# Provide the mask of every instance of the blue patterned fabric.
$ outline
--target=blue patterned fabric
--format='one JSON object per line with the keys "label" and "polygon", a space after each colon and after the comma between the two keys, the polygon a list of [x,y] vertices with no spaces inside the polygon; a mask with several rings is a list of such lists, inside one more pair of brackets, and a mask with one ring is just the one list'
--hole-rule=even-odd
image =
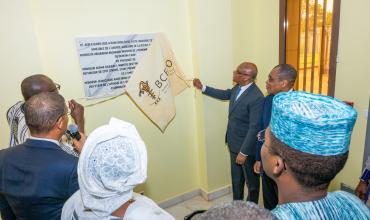
{"label": "blue patterned fabric", "polygon": [[320,220],[324,219],[333,220],[370,220],[370,211],[358,198],[353,195],[346,192],[340,191],[336,191],[338,192],[328,193],[328,195],[322,199],[314,201],[294,203],[289,203],[277,206],[272,212],[278,219],[283,220]]}
{"label": "blue patterned fabric", "polygon": [[294,91],[292,92],[285,92],[277,94],[273,99],[272,116],[270,125],[272,133],[280,140],[291,147],[302,152],[316,155],[329,156],[341,154],[348,151],[352,130],[357,117],[357,112],[351,107],[337,99],[326,96],[303,92]]}

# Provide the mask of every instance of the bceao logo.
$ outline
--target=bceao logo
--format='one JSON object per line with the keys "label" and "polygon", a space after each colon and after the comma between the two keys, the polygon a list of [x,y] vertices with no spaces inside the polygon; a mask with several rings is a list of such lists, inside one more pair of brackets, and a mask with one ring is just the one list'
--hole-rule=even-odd
{"label": "bceao logo", "polygon": [[168,76],[175,73],[174,67],[173,66],[173,62],[169,59],[168,58],[165,62],[165,67],[163,71],[159,76],[159,77],[155,82],[155,89],[158,91],[157,94],[149,84],[148,80],[146,81],[140,81],[139,84],[139,97],[140,97],[146,93],[150,98],[154,100],[154,102],[150,105],[154,104],[157,105],[161,100],[161,94],[165,94],[168,92],[169,86]]}
{"label": "bceao logo", "polygon": [[160,75],[158,80],[155,81],[155,85],[160,89],[163,87],[167,90],[168,85],[169,87],[168,79],[168,75],[170,75],[174,73],[175,71],[173,67],[173,63],[172,60],[166,58],[165,65],[166,66],[163,71]]}

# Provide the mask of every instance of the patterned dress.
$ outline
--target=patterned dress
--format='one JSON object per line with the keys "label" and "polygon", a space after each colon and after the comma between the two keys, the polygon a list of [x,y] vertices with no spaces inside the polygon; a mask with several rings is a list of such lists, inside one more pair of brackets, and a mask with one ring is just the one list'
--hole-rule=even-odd
{"label": "patterned dress", "polygon": [[[20,101],[8,109],[7,114],[7,119],[10,129],[10,140],[9,147],[12,147],[23,143],[27,140],[26,139],[30,137],[29,129],[28,128],[25,121],[24,110],[23,111],[24,101]],[[80,155],[78,153],[74,151],[69,139],[64,134],[62,138],[60,141],[60,145],[61,149],[67,153],[77,157]]]}
{"label": "patterned dress", "polygon": [[277,206],[272,212],[278,219],[283,220],[301,220],[305,219],[314,220],[324,219],[333,220],[370,220],[370,212],[368,208],[365,204],[352,194],[342,191],[335,191],[337,192],[328,193],[326,197],[315,201],[302,202],[294,203],[289,203]]}

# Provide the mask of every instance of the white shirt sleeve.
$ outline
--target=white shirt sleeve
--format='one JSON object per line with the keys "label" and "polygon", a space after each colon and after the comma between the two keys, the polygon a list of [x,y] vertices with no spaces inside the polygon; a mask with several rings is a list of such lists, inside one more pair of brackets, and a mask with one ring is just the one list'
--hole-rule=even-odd
{"label": "white shirt sleeve", "polygon": [[201,88],[202,92],[205,92],[206,88],[206,86],[204,85],[202,85],[202,90]]}
{"label": "white shirt sleeve", "polygon": [[244,156],[249,156],[241,152],[239,152],[240,154]]}

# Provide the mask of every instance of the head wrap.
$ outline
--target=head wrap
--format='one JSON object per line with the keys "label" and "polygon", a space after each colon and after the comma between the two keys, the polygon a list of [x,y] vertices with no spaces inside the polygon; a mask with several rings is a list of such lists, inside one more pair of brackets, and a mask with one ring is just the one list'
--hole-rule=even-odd
{"label": "head wrap", "polygon": [[286,92],[280,93],[273,98],[272,113],[270,125],[271,131],[277,138],[290,147],[305,153],[324,156],[329,156],[341,154],[348,151],[352,131],[357,117],[357,113],[353,108],[342,102],[334,98],[326,96],[302,92],[295,91],[293,92]]}
{"label": "head wrap", "polygon": [[109,216],[114,211],[127,201],[132,198],[133,188],[137,185],[144,182],[147,176],[147,154],[145,146],[134,125],[114,118],[112,118],[109,123],[94,130],[88,137],[85,143],[80,156],[78,166],[78,178],[83,203],[86,209],[90,209],[97,215],[101,217]]}

